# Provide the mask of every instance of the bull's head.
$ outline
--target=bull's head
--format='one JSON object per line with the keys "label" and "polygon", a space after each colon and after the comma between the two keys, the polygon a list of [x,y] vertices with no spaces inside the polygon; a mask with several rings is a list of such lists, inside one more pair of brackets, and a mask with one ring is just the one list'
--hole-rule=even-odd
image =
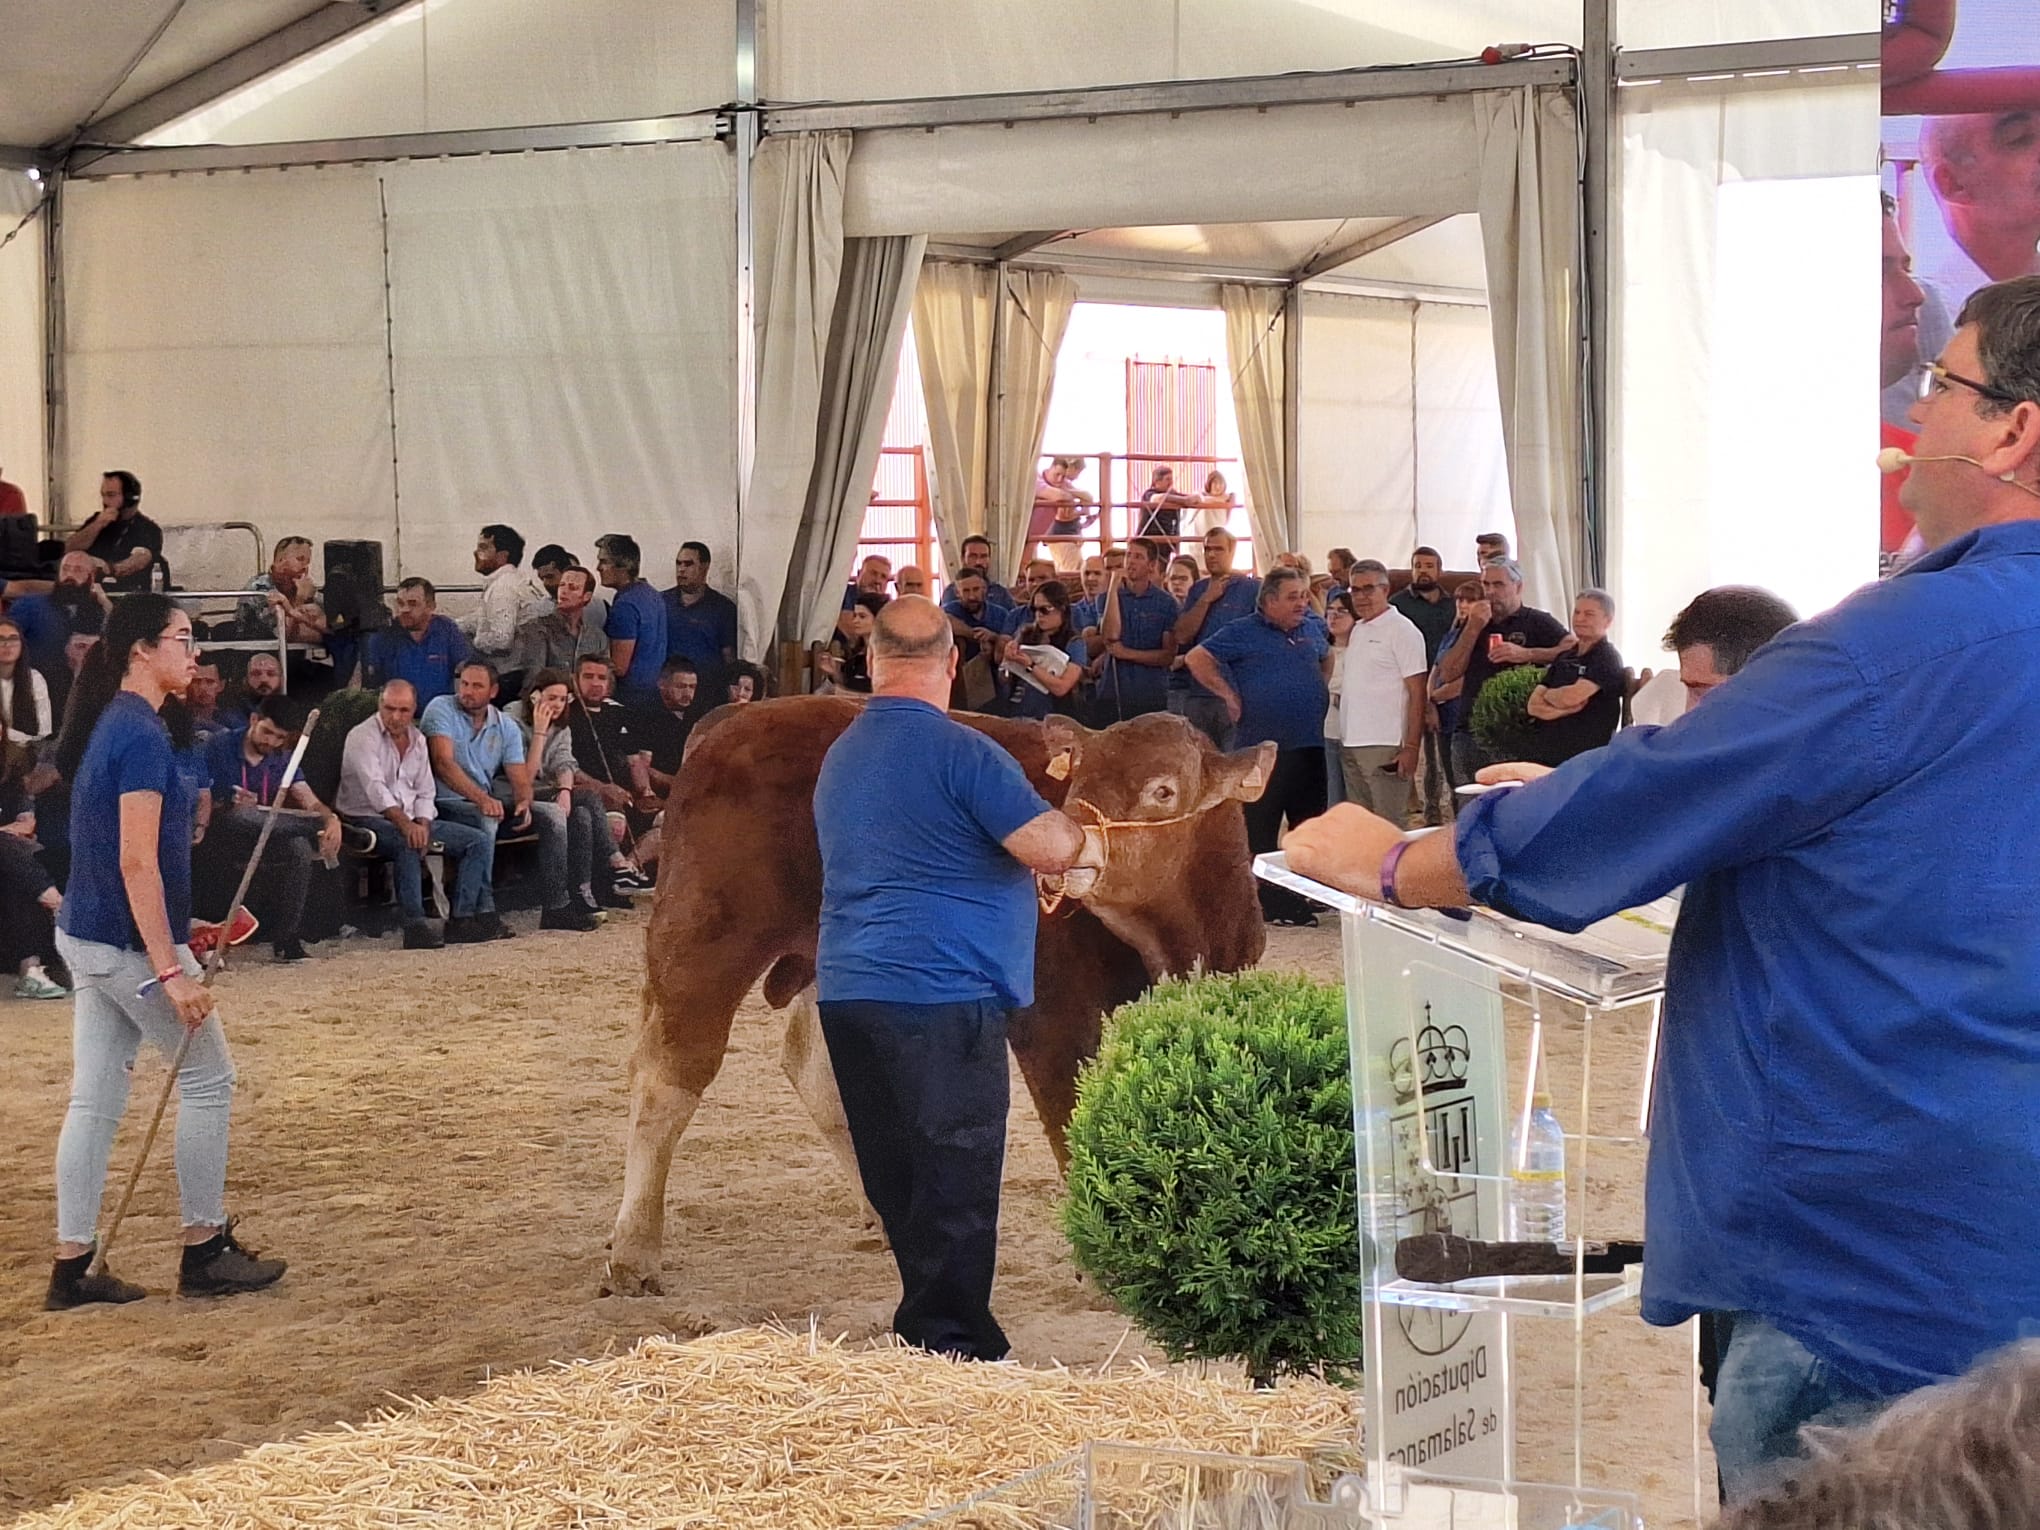
{"label": "bull's head", "polygon": [[[1234,803],[1259,799],[1275,764],[1276,746],[1270,743],[1234,755],[1223,754],[1182,718],[1157,713],[1094,732],[1058,715],[1043,722],[1051,772],[1069,781],[1063,809],[1087,828],[1086,852],[1053,889],[1078,900],[1142,957],[1154,977],[1185,971],[1199,959],[1210,960],[1212,913],[1242,912],[1259,929],[1243,821]],[[1213,910],[1212,903],[1242,900],[1245,911]]]}

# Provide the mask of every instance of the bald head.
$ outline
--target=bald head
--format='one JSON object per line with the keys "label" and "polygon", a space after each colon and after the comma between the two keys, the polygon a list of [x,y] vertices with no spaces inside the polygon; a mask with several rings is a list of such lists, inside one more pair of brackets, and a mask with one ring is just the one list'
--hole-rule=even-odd
{"label": "bald head", "polygon": [[902,596],[888,603],[878,614],[872,644],[872,655],[875,660],[942,664],[954,647],[954,635],[948,618],[936,604],[922,596]]}

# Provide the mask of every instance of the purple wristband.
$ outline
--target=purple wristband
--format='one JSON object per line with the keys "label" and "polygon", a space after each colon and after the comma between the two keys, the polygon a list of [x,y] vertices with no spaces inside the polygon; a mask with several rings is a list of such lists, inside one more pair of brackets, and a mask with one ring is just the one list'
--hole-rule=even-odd
{"label": "purple wristband", "polygon": [[1415,841],[1406,838],[1391,847],[1381,864],[1380,875],[1380,900],[1392,907],[1404,907],[1396,894],[1396,875],[1401,858]]}

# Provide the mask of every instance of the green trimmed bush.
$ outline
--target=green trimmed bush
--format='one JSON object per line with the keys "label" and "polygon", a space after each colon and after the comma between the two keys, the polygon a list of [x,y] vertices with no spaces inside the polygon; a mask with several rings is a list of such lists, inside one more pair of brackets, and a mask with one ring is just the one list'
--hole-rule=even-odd
{"label": "green trimmed bush", "polygon": [[1527,700],[1546,675],[1546,667],[1530,665],[1499,671],[1484,684],[1474,701],[1470,724],[1476,739],[1498,760],[1534,759],[1537,746],[1536,725],[1527,710]]}
{"label": "green trimmed bush", "polygon": [[1068,1136],[1071,1157],[1063,1219],[1079,1267],[1172,1358],[1239,1357],[1258,1381],[1303,1371],[1347,1378],[1362,1364],[1362,1339],[1354,1141],[1343,989],[1298,976],[1253,972],[1162,984],[1111,1017],[1100,1053],[1083,1071]]}

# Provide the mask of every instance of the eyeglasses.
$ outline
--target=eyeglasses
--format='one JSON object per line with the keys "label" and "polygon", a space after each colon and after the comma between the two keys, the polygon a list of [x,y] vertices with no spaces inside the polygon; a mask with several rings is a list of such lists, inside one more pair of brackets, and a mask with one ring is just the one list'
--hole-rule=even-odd
{"label": "eyeglasses", "polygon": [[197,653],[197,642],[194,633],[188,631],[159,633],[158,643],[181,643],[189,653]]}
{"label": "eyeglasses", "polygon": [[2006,405],[2015,405],[2023,401],[2015,395],[1986,383],[1979,382],[1952,372],[1938,362],[1930,362],[1925,364],[1919,380],[1919,395],[1922,400],[1944,394],[1951,383],[1967,388],[1981,396]]}
{"label": "eyeglasses", "polygon": [[1032,612],[1037,615],[1052,614],[1057,614],[1060,608],[1053,605],[1033,605]]}

